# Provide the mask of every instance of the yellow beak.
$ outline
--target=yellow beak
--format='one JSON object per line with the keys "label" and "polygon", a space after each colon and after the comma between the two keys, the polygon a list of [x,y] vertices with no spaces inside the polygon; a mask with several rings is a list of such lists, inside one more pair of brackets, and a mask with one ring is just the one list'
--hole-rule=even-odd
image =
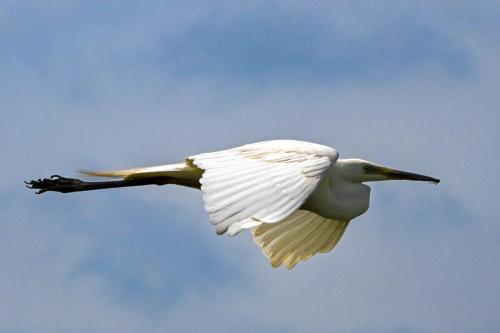
{"label": "yellow beak", "polygon": [[439,179],[419,174],[402,171],[393,169],[387,167],[375,166],[371,165],[364,168],[365,173],[370,174],[377,174],[382,175],[392,180],[400,180],[423,181],[427,181],[437,184],[441,181]]}

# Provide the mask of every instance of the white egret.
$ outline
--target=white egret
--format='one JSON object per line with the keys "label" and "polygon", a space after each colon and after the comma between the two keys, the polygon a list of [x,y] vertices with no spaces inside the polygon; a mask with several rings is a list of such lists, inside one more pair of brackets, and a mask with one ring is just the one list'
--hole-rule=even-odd
{"label": "white egret", "polygon": [[231,149],[189,156],[183,163],[109,171],[82,171],[87,175],[120,179],[108,181],[90,182],[57,176],[27,182],[29,188],[38,189],[38,193],[53,191],[65,193],[71,192],[154,184],[158,185],[173,184],[201,189],[206,209],[217,233],[234,235],[249,228],[255,240],[274,268],[284,264],[291,270],[299,261],[308,259],[317,253],[327,253],[335,247],[352,219],[364,213],[369,207],[370,189],[364,182],[390,180],[409,180],[439,183],[439,179],[413,173],[399,171],[360,159],[340,159],[337,151],[331,147],[307,142],[288,140],[275,140],[250,144]]}

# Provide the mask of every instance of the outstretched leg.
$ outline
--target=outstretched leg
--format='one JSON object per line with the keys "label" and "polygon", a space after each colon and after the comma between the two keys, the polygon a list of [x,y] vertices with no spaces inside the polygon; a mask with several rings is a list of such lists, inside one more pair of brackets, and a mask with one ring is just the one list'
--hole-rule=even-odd
{"label": "outstretched leg", "polygon": [[150,185],[162,185],[170,183],[168,178],[161,177],[144,179],[107,181],[91,182],[83,181],[79,179],[62,177],[58,175],[54,175],[49,178],[34,180],[25,183],[28,188],[38,190],[35,194],[41,194],[50,191],[65,193],[113,188],[137,186]]}

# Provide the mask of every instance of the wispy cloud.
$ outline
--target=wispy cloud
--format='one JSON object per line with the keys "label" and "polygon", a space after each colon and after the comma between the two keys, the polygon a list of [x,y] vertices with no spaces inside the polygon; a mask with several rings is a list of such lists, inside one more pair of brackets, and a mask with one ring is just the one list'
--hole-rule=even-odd
{"label": "wispy cloud", "polygon": [[373,79],[382,80],[405,74],[417,68],[427,66],[437,66],[452,74],[459,75],[467,73],[472,69],[466,49],[415,11],[408,10],[399,12],[380,13],[375,5],[365,10],[374,10],[375,14],[358,17],[356,8],[347,10],[341,6],[325,6],[324,11],[303,11],[293,6],[274,4],[270,5],[266,2],[237,11],[233,8],[209,11],[206,16],[193,24],[186,33],[164,39],[159,65],[171,73],[190,77],[210,76],[215,75],[239,80],[278,81],[298,80],[309,82],[325,81],[338,82],[355,79]]}

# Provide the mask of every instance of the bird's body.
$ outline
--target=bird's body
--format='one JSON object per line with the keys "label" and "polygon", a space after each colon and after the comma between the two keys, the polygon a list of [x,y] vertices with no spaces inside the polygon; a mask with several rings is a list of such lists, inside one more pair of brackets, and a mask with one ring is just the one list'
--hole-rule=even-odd
{"label": "bird's body", "polygon": [[[329,174],[321,180],[317,187],[305,202],[301,208],[314,212],[322,216],[343,221],[349,221],[356,217],[361,215],[368,210],[370,197],[370,187],[364,184],[348,182]],[[336,163],[342,163],[341,159]],[[331,173],[335,173],[333,169]]]}
{"label": "bird's body", "polygon": [[275,140],[256,143],[221,151],[190,156],[182,163],[130,169],[99,172],[85,171],[87,175],[123,179],[115,182],[90,183],[86,182],[62,184],[56,180],[32,181],[30,185],[43,191],[73,192],[81,190],[151,184],[175,184],[201,189],[207,212],[218,234],[234,235],[246,229],[250,229],[257,243],[275,267],[284,263],[291,269],[299,260],[306,260],[318,252],[328,252],[336,245],[351,220],[365,212],[369,208],[370,188],[363,182],[393,179],[424,180],[436,183],[440,181],[430,177],[389,169],[367,161],[356,159],[340,159],[336,149],[317,144],[291,140]]}

